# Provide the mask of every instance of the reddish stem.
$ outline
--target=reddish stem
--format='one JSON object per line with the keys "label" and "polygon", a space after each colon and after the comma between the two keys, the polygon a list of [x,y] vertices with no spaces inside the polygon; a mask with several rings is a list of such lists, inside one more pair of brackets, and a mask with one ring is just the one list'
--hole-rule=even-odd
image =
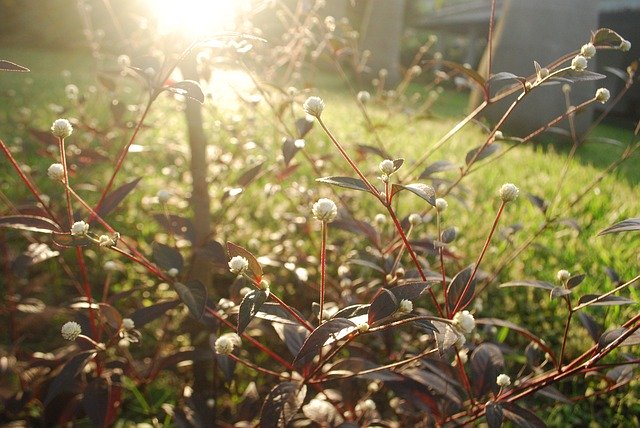
{"label": "reddish stem", "polygon": [[327,230],[327,223],[324,221],[322,221],[321,232],[322,236],[320,261],[321,265],[321,280],[320,284],[319,311],[319,324],[322,324],[324,307],[325,293],[326,269],[326,252]]}

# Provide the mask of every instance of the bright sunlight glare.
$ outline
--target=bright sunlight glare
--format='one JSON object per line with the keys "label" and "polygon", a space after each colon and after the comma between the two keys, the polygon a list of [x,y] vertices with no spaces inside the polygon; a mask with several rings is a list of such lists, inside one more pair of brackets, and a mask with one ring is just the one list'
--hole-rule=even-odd
{"label": "bright sunlight glare", "polygon": [[181,34],[188,37],[197,37],[208,36],[225,31],[234,30],[236,19],[250,4],[250,0],[147,0],[158,21],[159,31],[165,34]]}

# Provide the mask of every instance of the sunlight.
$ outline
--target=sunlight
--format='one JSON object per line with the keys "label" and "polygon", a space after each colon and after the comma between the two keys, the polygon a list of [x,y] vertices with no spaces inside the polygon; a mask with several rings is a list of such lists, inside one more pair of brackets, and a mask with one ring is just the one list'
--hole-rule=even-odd
{"label": "sunlight", "polygon": [[165,34],[181,34],[188,37],[200,37],[234,29],[236,18],[249,6],[250,0],[147,0],[158,20],[158,29]]}

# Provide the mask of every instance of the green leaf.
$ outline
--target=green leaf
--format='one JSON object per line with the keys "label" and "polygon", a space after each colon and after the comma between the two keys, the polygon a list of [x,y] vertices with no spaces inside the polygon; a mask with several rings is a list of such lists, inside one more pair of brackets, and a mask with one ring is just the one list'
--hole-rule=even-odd
{"label": "green leaf", "polygon": [[362,180],[358,178],[338,176],[330,176],[316,179],[317,182],[324,183],[350,189],[362,191],[370,192],[370,190],[367,186]]}
{"label": "green leaf", "polygon": [[267,299],[267,293],[263,290],[254,290],[245,295],[240,305],[238,317],[237,333],[240,334],[244,331],[250,322],[255,316]]}
{"label": "green leaf", "polygon": [[204,316],[205,309],[206,307],[207,293],[206,287],[200,282],[196,280],[192,280],[185,284],[177,282],[173,284],[176,291],[181,300],[187,307],[192,315],[199,320]]}
{"label": "green leaf", "polygon": [[428,202],[430,205],[435,206],[435,191],[432,186],[420,183],[413,183],[408,185],[394,184],[392,186],[392,197],[398,193],[403,190],[407,190],[413,193]]}

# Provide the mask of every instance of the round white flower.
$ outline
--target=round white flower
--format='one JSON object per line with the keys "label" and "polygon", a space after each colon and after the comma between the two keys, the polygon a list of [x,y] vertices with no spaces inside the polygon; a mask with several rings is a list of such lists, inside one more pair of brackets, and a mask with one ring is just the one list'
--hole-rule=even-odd
{"label": "round white flower", "polygon": [[77,86],[73,84],[69,84],[65,86],[65,93],[68,99],[73,100],[77,99],[79,92],[79,90]]}
{"label": "round white flower", "polygon": [[463,349],[459,349],[457,353],[457,357],[454,357],[453,362],[450,364],[455,367],[458,363],[458,356],[462,365],[466,364],[468,361],[468,349],[466,348],[461,348]]}
{"label": "round white flower", "polygon": [[248,260],[244,257],[240,256],[235,256],[229,261],[228,265],[232,273],[237,274],[241,274],[245,272],[248,268],[249,264]]}
{"label": "round white flower", "polygon": [[411,226],[416,226],[421,224],[423,220],[421,215],[416,213],[413,213],[409,215],[408,220]]}
{"label": "round white flower", "polygon": [[586,69],[588,64],[587,59],[582,55],[578,55],[573,58],[573,59],[571,63],[571,68],[576,71],[582,71]]}
{"label": "round white flower", "polygon": [[406,299],[402,299],[399,304],[398,312],[403,313],[409,313],[413,311],[413,305],[412,301]]}
{"label": "round white flower", "polygon": [[89,225],[83,221],[76,221],[78,222],[74,222],[71,228],[71,235],[76,236],[81,236],[85,235],[88,231],[89,227]]}
{"label": "round white flower", "polygon": [[304,139],[296,139],[294,142],[294,146],[298,149],[302,149],[305,147],[306,143]]}
{"label": "round white flower", "polygon": [[313,205],[312,210],[312,214],[317,220],[322,221],[328,223],[334,220],[337,215],[337,207],[335,203],[331,200],[326,198],[321,198]]}
{"label": "round white flower", "polygon": [[440,212],[444,212],[448,207],[448,203],[445,199],[441,198],[437,198],[435,202],[435,206],[437,211]]}
{"label": "round white flower", "polygon": [[556,275],[557,280],[563,283],[567,281],[571,276],[570,272],[564,269],[562,269],[558,271]]}
{"label": "round white flower", "polygon": [[593,57],[596,53],[596,49],[594,45],[591,43],[587,43],[582,46],[580,52],[581,55],[588,59]]}
{"label": "round white flower", "polygon": [[51,164],[47,171],[48,176],[52,179],[55,180],[62,181],[64,178],[64,168],[62,164],[58,163],[54,163],[52,164]]}
{"label": "round white flower", "polygon": [[505,202],[510,202],[514,200],[518,197],[519,191],[518,187],[511,183],[506,183],[501,186],[499,192],[500,198]]}
{"label": "round white flower", "polygon": [[118,65],[123,69],[129,67],[131,63],[129,56],[123,54],[119,56],[118,55],[117,61]]}
{"label": "round white flower", "polygon": [[371,98],[371,96],[369,92],[367,91],[359,91],[357,95],[357,99],[363,104],[365,104],[369,102]]}
{"label": "round white flower", "polygon": [[167,274],[171,277],[175,277],[179,274],[179,270],[176,268],[170,268],[167,272]]}
{"label": "round white flower", "polygon": [[233,333],[226,333],[218,338],[215,342],[214,345],[215,352],[220,355],[230,355],[233,351],[235,347],[241,345],[241,339],[237,334]]}
{"label": "round white flower", "polygon": [[110,272],[119,270],[118,264],[115,262],[111,260],[104,262],[103,268],[105,269],[105,270]]}
{"label": "round white flower", "polygon": [[415,76],[417,76],[421,74],[422,72],[422,67],[421,67],[418,65],[414,65],[408,70],[410,75]]}
{"label": "round white flower", "polygon": [[124,318],[122,321],[122,327],[126,330],[131,330],[135,328],[135,324],[133,320],[129,318]]}
{"label": "round white flower", "polygon": [[463,333],[468,334],[474,330],[475,326],[475,320],[472,314],[469,311],[465,310],[464,311],[456,313],[453,318],[452,322],[453,326]]}
{"label": "round white flower", "polygon": [[319,97],[315,96],[311,96],[304,102],[303,107],[304,111],[309,115],[318,118],[320,117],[324,109],[325,105],[323,100]]}
{"label": "round white flower", "polygon": [[607,102],[610,98],[610,92],[608,89],[604,88],[598,88],[595,94],[595,100],[603,104]]}
{"label": "round white flower", "polygon": [[382,173],[388,176],[394,173],[395,171],[394,161],[387,159],[384,160],[379,163],[379,168]]}
{"label": "round white flower", "polygon": [[54,121],[51,127],[51,131],[53,135],[59,138],[65,138],[71,135],[73,131],[73,128],[70,122],[66,119],[58,119]]}
{"label": "round white flower", "polygon": [[494,134],[494,139],[497,140],[502,140],[504,137],[503,132],[499,130],[496,130]]}
{"label": "round white flower", "polygon": [[81,333],[82,331],[81,327],[79,323],[73,321],[69,321],[64,324],[61,329],[61,334],[63,338],[70,341],[74,341]]}
{"label": "round white flower", "polygon": [[364,322],[362,323],[361,323],[356,326],[357,330],[361,333],[364,333],[368,331],[370,327],[368,323]]}
{"label": "round white flower", "polygon": [[503,374],[498,375],[496,381],[497,385],[501,387],[506,387],[510,385],[511,384],[511,380],[509,376],[503,373]]}
{"label": "round white flower", "polygon": [[108,247],[113,245],[113,241],[110,236],[104,234],[99,236],[98,241],[99,246],[104,247]]}
{"label": "round white flower", "polygon": [[157,196],[159,202],[163,204],[167,203],[171,196],[172,196],[171,192],[165,189],[162,189],[157,192],[156,196]]}
{"label": "round white flower", "polygon": [[381,213],[378,213],[374,218],[374,222],[379,225],[382,225],[386,223],[387,219],[385,215]]}
{"label": "round white flower", "polygon": [[630,50],[631,48],[631,42],[627,40],[623,40],[620,44],[619,46],[619,50],[623,51],[621,52],[626,52]]}

